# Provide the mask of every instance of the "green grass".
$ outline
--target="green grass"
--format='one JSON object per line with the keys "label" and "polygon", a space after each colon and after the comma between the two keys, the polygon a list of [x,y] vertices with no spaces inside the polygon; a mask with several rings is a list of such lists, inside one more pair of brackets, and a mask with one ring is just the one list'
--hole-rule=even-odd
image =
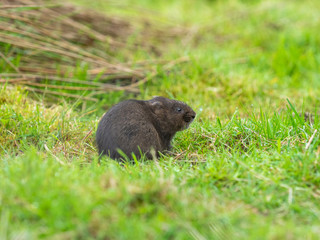
{"label": "green grass", "polygon": [[[320,27],[318,16],[320,3],[311,0],[303,1],[276,0],[264,1],[171,1],[132,0],[127,2],[133,6],[158,11],[162,18],[196,29],[194,36],[187,41],[184,37],[165,44],[161,59],[171,60],[187,55],[191,61],[176,66],[168,72],[159,64],[159,74],[142,88],[140,99],[147,99],[154,95],[164,95],[188,102],[199,115],[188,130],[178,133],[173,142],[175,155],[162,156],[157,162],[142,160],[138,163],[121,165],[114,161],[103,158],[99,163],[94,140],[97,123],[105,110],[101,105],[84,105],[79,101],[72,103],[60,99],[60,104],[48,104],[43,96],[31,97],[22,89],[2,85],[0,91],[0,239],[318,239],[320,234],[320,172],[319,101],[320,37],[316,30]],[[121,92],[105,95],[102,103],[108,107],[120,100],[130,97]],[[108,5],[102,1],[73,0],[79,3],[108,13]],[[130,56],[120,52],[118,58],[136,61],[153,56],[142,50]],[[131,12],[113,10],[112,14],[128,16]],[[0,69],[5,72],[9,67],[0,58]],[[19,59],[13,59],[15,65],[19,65]],[[86,76],[79,68],[79,76]]]}

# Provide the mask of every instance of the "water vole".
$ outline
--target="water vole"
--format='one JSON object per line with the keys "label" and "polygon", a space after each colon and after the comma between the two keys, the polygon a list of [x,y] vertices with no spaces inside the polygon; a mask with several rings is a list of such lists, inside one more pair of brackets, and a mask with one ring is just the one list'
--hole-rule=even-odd
{"label": "water vole", "polygon": [[132,152],[137,158],[141,158],[140,150],[148,159],[152,159],[151,149],[154,149],[157,156],[159,152],[163,152],[171,148],[170,143],[176,132],[186,129],[194,119],[196,114],[188,105],[182,102],[162,97],[156,97],[148,101],[136,100],[127,100],[119,103],[112,107],[102,118],[99,123],[96,135],[96,141],[98,146],[99,154],[101,155],[105,154],[114,159],[119,159],[122,157],[118,152],[118,148],[132,160]]}

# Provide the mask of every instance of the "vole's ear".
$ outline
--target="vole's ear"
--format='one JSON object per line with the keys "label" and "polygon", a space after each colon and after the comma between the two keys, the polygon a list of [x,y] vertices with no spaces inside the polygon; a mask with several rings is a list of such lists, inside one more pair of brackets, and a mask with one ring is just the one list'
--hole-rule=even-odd
{"label": "vole's ear", "polygon": [[150,106],[154,107],[152,108],[162,107],[163,106],[162,102],[158,101],[151,101],[150,104]]}
{"label": "vole's ear", "polygon": [[153,112],[157,111],[157,110],[162,108],[163,107],[163,103],[159,101],[154,100],[156,101],[151,101],[149,102],[149,106],[150,106]]}

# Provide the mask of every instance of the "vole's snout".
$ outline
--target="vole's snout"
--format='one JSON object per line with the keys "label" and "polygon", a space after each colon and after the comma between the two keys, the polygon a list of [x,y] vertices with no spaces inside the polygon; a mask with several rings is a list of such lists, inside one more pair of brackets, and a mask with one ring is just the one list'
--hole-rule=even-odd
{"label": "vole's snout", "polygon": [[183,117],[184,121],[188,123],[192,122],[195,118],[196,114],[197,113],[193,112],[189,113],[191,112],[188,113]]}

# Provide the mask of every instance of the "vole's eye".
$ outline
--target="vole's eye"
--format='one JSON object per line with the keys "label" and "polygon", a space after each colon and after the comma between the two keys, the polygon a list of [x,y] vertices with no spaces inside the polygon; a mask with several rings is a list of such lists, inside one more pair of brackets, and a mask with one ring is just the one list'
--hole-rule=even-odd
{"label": "vole's eye", "polygon": [[178,107],[175,109],[179,112],[183,111],[182,110],[180,107]]}

